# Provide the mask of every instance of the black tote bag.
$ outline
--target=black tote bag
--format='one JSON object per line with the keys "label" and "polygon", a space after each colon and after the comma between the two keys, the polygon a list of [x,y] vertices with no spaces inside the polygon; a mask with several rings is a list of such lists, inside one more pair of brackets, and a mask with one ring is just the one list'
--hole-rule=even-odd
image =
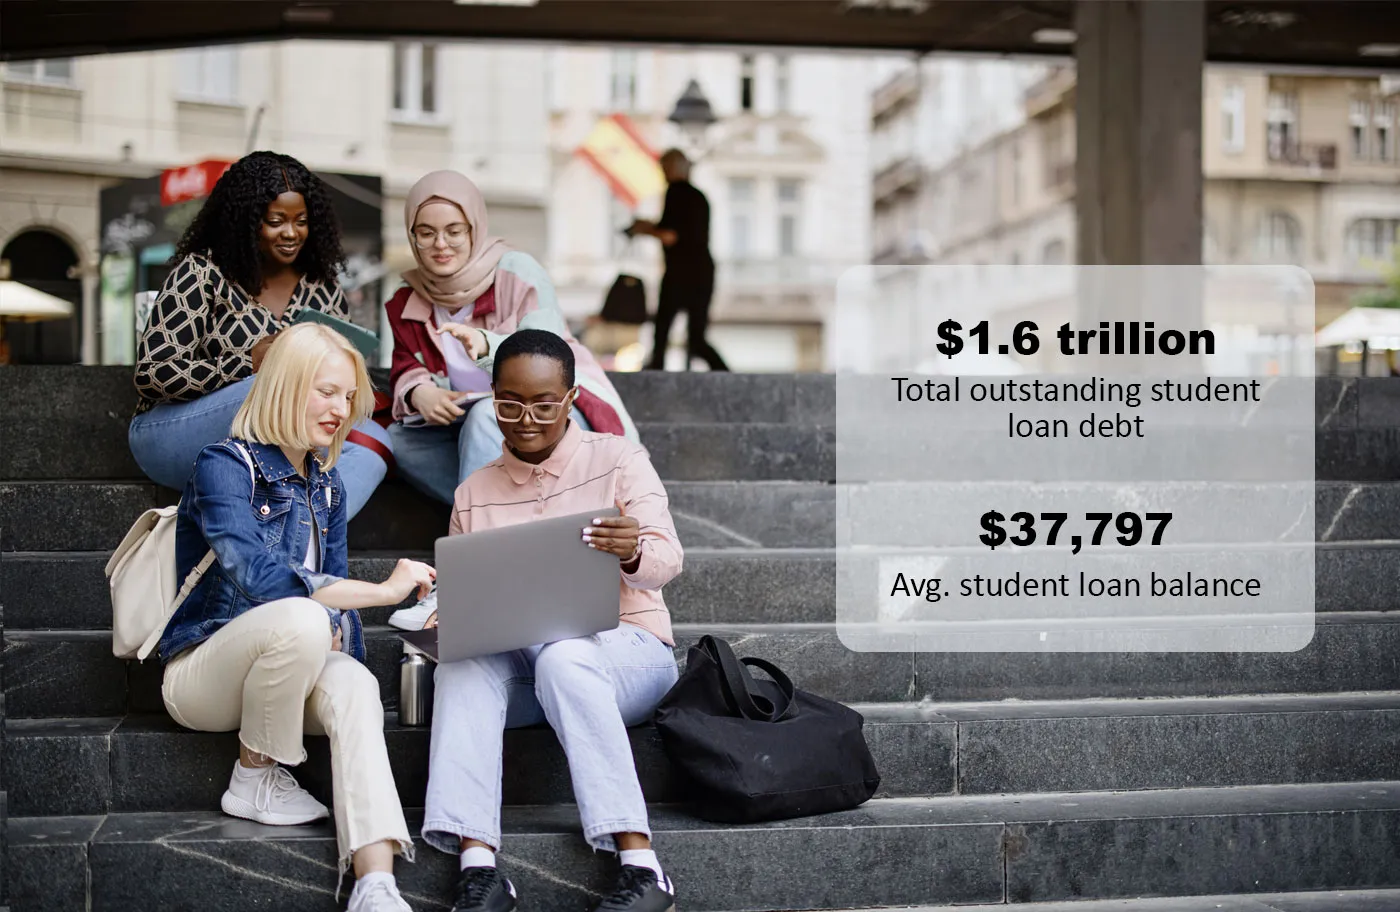
{"label": "black tote bag", "polygon": [[619,274],[606,296],[600,316],[604,322],[634,325],[645,324],[648,320],[645,286],[641,279],[630,274]]}
{"label": "black tote bag", "polygon": [[[716,822],[743,823],[813,815],[857,807],[871,798],[881,780],[863,735],[863,716],[848,707],[794,688],[786,674],[767,661],[754,658],[737,659],[727,641],[707,635],[688,651],[686,669],[659,705],[655,723],[668,756],[690,786],[696,816]],[[772,681],[755,680],[748,668],[763,670]]]}

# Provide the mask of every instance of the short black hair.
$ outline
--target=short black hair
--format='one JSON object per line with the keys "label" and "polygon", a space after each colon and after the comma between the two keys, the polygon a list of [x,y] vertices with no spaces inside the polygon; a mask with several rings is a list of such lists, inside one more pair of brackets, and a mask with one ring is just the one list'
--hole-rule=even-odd
{"label": "short black hair", "polygon": [[575,356],[567,342],[555,333],[538,329],[522,329],[508,336],[498,347],[495,353],[493,368],[493,386],[499,382],[502,366],[512,358],[529,355],[540,356],[554,360],[560,364],[566,387],[571,388],[575,382]]}
{"label": "short black hair", "polygon": [[301,193],[307,206],[308,237],[294,265],[311,278],[325,284],[333,284],[345,260],[338,221],[328,193],[321,181],[294,157],[267,151],[256,151],[233,163],[217,182],[204,204],[178,243],[172,262],[193,254],[207,254],[223,274],[254,296],[262,290],[263,276],[257,237],[268,206],[281,192]]}

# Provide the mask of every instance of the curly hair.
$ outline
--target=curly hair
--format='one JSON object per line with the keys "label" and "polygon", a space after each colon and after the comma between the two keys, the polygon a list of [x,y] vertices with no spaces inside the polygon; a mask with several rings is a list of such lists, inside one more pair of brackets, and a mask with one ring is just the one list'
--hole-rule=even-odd
{"label": "curly hair", "polygon": [[345,261],[339,224],[328,193],[321,181],[297,160],[287,155],[257,150],[231,165],[222,175],[177,246],[172,263],[192,254],[207,254],[223,274],[253,295],[263,288],[262,262],[258,244],[260,226],[269,204],[280,194],[293,191],[304,196],[308,218],[308,236],[294,264],[304,275],[327,284],[335,282],[337,270]]}

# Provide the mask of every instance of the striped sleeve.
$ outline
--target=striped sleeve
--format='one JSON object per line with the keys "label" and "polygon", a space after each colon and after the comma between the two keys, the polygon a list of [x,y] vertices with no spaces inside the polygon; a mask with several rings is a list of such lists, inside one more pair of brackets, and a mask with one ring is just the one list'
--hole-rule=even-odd
{"label": "striped sleeve", "polygon": [[636,572],[622,575],[626,584],[634,589],[657,590],[679,575],[683,567],[683,552],[669,509],[669,499],[659,477],[644,450],[639,446],[630,446],[618,468],[617,495],[628,515],[637,519],[640,527],[641,558]]}

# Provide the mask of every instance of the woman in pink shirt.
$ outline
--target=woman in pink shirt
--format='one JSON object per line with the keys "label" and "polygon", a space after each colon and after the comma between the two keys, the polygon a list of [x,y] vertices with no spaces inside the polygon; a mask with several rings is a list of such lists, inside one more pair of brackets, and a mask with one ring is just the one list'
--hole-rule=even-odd
{"label": "woman in pink shirt", "polygon": [[677,678],[669,613],[659,590],[682,570],[682,552],[668,508],[668,497],[643,447],[620,436],[583,430],[568,417],[576,396],[574,356],[567,341],[548,331],[525,329],[512,334],[496,349],[493,367],[494,410],[506,443],[501,456],[470,475],[457,489],[449,534],[459,534],[618,506],[622,515],[600,518],[582,530],[582,542],[619,558],[620,626],[604,633],[438,666],[423,838],[441,851],[460,852],[462,872],[453,912],[510,912],[516,905],[515,888],[496,868],[495,855],[500,845],[502,729],[549,722],[564,747],[587,842],[595,849],[620,852],[621,867],[614,890],[595,908],[608,912],[671,912],[675,891],[652,850],[647,812],[625,727],[646,722]]}

